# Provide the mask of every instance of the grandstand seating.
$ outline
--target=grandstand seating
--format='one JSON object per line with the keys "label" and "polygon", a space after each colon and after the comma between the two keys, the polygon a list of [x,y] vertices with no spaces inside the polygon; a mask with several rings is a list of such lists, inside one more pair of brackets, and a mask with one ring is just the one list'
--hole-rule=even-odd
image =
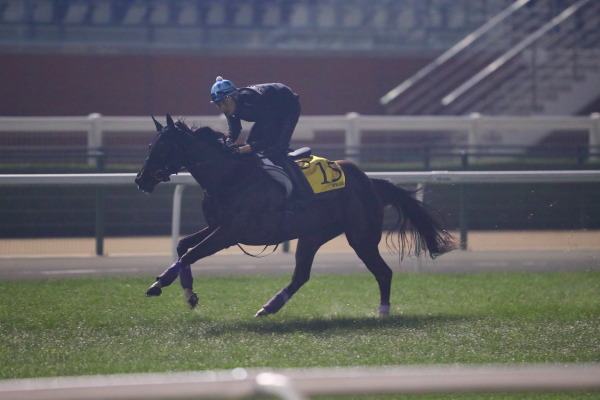
{"label": "grandstand seating", "polygon": [[[60,0],[0,0],[0,44],[9,45],[57,45],[82,44],[110,46],[180,46],[182,42],[188,48],[210,48],[223,45],[225,37],[228,47],[268,49],[273,47],[300,50],[328,49],[395,52],[410,49],[443,50],[504,8],[511,0],[385,0],[201,0]],[[192,34],[197,40],[185,39]],[[232,30],[240,33],[231,35]]]}
{"label": "grandstand seating", "polygon": [[592,0],[569,1],[534,0],[516,2],[500,15],[466,40],[462,41],[431,64],[381,99],[390,114],[424,114],[460,115],[476,112],[491,115],[534,115],[577,114],[600,96],[600,2]]}

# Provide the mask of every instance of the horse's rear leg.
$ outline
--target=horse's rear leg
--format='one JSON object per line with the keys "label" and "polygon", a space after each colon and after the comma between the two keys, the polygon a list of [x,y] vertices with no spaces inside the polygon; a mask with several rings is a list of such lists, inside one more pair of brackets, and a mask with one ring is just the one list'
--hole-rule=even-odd
{"label": "horse's rear leg", "polygon": [[290,299],[310,278],[310,274],[315,255],[319,248],[332,237],[311,237],[309,238],[302,238],[298,239],[295,257],[296,263],[295,269],[290,284],[281,290],[256,313],[256,317],[277,313]]}
{"label": "horse's rear leg", "polygon": [[389,315],[390,311],[390,300],[392,276],[392,271],[382,257],[379,251],[377,243],[373,243],[373,241],[365,238],[365,240],[354,240],[352,236],[347,234],[348,241],[359,257],[365,264],[368,269],[374,276],[378,284],[380,292],[380,296],[379,315]]}

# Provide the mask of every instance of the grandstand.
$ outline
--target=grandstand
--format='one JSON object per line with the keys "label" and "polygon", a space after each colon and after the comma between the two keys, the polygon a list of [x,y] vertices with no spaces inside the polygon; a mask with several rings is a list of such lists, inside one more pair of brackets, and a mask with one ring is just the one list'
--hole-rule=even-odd
{"label": "grandstand", "polygon": [[[525,116],[589,115],[600,110],[600,4],[595,0],[230,0],[59,0],[0,0],[0,67],[3,72],[3,96],[0,102],[0,116],[85,116],[97,113],[116,116],[172,114],[176,116],[217,115],[206,94],[216,75],[223,75],[241,85],[277,80],[287,84],[300,93],[304,115],[343,115],[353,111],[365,115],[467,115],[471,114]],[[432,143],[454,152],[462,151],[468,143],[465,132],[404,132],[370,131],[361,139],[364,147],[385,143],[390,148],[427,153]],[[535,151],[540,142],[552,151],[567,145],[572,153],[584,151],[579,147],[588,145],[587,131],[542,131],[534,132],[491,132],[477,142],[482,146],[512,146]],[[334,144],[344,140],[340,132],[318,135],[318,142]],[[2,140],[8,146],[24,145],[22,134],[12,140],[7,133]]]}
{"label": "grandstand", "polygon": [[[202,95],[217,75],[224,75],[239,85],[275,80],[285,82],[301,94],[304,115],[337,115],[352,112],[372,115],[472,115],[589,115],[600,108],[600,2],[593,0],[204,0],[158,1],[154,0],[0,0],[0,61],[5,83],[0,115],[15,116],[74,115],[142,115],[172,113],[176,115],[215,115],[215,110]],[[519,132],[492,136],[487,144],[534,145],[538,143],[585,145],[585,133],[539,131],[524,138]],[[455,134],[451,141],[418,133],[401,137],[401,142],[419,144],[432,141],[449,146],[465,145],[464,135]],[[389,135],[372,131],[368,137],[395,143]]]}
{"label": "grandstand", "polygon": [[580,113],[600,95],[600,3],[592,0],[570,1],[524,1],[515,2],[481,27],[459,42],[413,77],[384,95],[381,100],[389,113],[415,114],[428,115],[434,114],[455,115],[476,112],[491,115],[570,115]]}
{"label": "grandstand", "polygon": [[355,51],[396,52],[412,49],[444,50],[485,22],[510,4],[511,0],[483,0],[475,2],[466,0],[319,0],[177,0],[171,1],[147,0],[9,0],[0,2],[0,16],[3,26],[2,43],[18,46],[71,46],[125,48],[172,48],[191,50],[222,49],[223,45],[236,49],[314,51]]}
{"label": "grandstand", "polygon": [[[75,115],[97,112],[115,115],[147,114],[168,108],[183,114],[208,114],[215,111],[205,105],[191,107],[192,99],[173,100],[168,106],[152,98],[164,90],[153,82],[171,74],[189,77],[191,85],[205,87],[215,75],[225,72],[237,82],[247,84],[275,78],[301,89],[307,114],[342,114],[352,111],[364,114],[437,115],[463,115],[475,112],[490,115],[576,115],[597,111],[600,85],[600,2],[592,0],[303,0],[173,0],[1,0],[0,5],[0,65],[9,71],[7,92],[20,92],[17,103],[1,104],[0,115]],[[136,78],[144,89],[129,95],[131,102],[112,106],[97,99],[84,108],[80,99],[64,99],[64,107],[43,107],[51,94],[36,89],[46,85],[39,71],[61,73],[66,67],[70,76],[80,76],[83,80],[112,79],[113,91],[125,85],[114,74],[148,72]],[[197,72],[160,65],[146,67],[148,59],[133,59],[137,55],[162,60],[175,56],[190,57],[183,62],[195,65]],[[335,105],[322,100],[321,89],[306,72],[317,70],[331,93],[341,94]],[[83,85],[82,90],[95,91],[95,87]],[[230,63],[243,68],[222,68]],[[90,66],[90,55],[98,58]],[[69,75],[56,77],[68,81]]]}

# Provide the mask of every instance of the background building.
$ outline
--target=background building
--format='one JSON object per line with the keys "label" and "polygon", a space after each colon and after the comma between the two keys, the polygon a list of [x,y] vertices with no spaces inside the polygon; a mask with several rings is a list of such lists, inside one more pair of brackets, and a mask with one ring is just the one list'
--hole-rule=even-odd
{"label": "background building", "polygon": [[[597,1],[539,0],[226,0],[6,0],[0,2],[0,69],[2,73],[0,115],[86,115],[95,111],[107,115],[141,115],[171,113],[178,115],[210,115],[216,112],[208,102],[208,91],[216,75],[223,75],[240,86],[274,80],[287,83],[301,95],[305,115],[344,114],[351,111],[366,114],[462,114],[474,111],[496,114],[535,113],[542,111],[549,93],[570,93],[548,109],[550,113],[571,114],[588,112],[600,94],[600,85],[591,84],[600,74],[599,5]],[[440,100],[499,57],[517,49],[517,56],[449,108],[439,107]],[[431,85],[416,84],[400,97],[391,91],[471,34],[476,40],[455,50],[454,55],[423,79]],[[533,35],[574,4],[578,8],[534,41]],[[525,100],[515,107],[508,93]],[[483,96],[492,103],[477,109]],[[533,42],[521,48],[524,40]]]}

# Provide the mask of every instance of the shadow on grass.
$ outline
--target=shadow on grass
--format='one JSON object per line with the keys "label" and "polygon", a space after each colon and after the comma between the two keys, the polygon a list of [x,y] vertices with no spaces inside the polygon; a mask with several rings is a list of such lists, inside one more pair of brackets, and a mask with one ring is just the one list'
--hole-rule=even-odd
{"label": "shadow on grass", "polygon": [[240,321],[224,323],[212,326],[204,330],[205,334],[217,336],[235,330],[263,334],[310,333],[316,334],[329,332],[336,333],[355,333],[361,331],[375,330],[392,328],[409,330],[429,328],[435,326],[464,321],[470,318],[465,317],[442,315],[432,315],[430,316],[391,316],[383,318],[375,317],[351,318],[301,318],[290,320],[278,320],[265,318],[241,322]]}

